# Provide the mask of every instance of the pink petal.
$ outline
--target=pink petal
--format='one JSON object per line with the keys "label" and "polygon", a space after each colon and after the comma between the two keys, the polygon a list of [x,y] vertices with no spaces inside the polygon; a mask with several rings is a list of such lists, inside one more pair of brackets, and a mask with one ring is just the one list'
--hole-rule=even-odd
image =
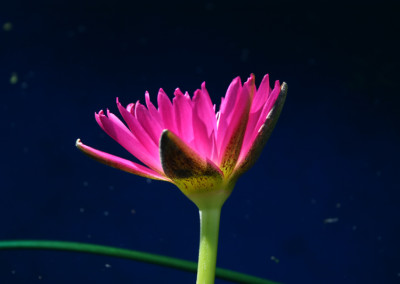
{"label": "pink petal", "polygon": [[221,100],[221,106],[220,108],[221,116],[225,116],[229,117],[233,116],[231,111],[234,107],[236,103],[238,97],[241,91],[242,86],[240,77],[235,77],[237,78],[233,79],[227,90],[226,96]]}
{"label": "pink petal", "polygon": [[211,158],[212,144],[209,138],[207,127],[203,121],[200,117],[199,111],[198,108],[198,104],[194,104],[194,106],[192,118],[193,127],[194,139],[193,143],[195,148],[200,155],[205,158]]}
{"label": "pink petal", "polygon": [[257,132],[263,123],[264,125],[265,119],[266,121],[267,116],[273,107],[278,97],[281,92],[281,86],[278,80],[275,82],[274,88],[270,94],[266,103],[261,113],[255,128],[255,129]]}
{"label": "pink petal", "polygon": [[157,153],[158,151],[158,143],[156,144],[155,142],[143,128],[134,115],[130,112],[129,112],[122,106],[117,98],[116,102],[119,110],[122,116],[128,125],[132,133],[143,146],[147,149],[149,153]]}
{"label": "pink petal", "polygon": [[245,153],[251,146],[252,141],[254,137],[254,133],[258,131],[256,128],[256,125],[258,121],[262,111],[262,109],[261,109],[256,112],[250,113],[246,128],[246,131],[243,139],[243,143],[241,153]]}
{"label": "pink petal", "polygon": [[149,93],[146,90],[145,95],[145,97],[147,108],[150,114],[154,120],[160,123],[162,122],[162,121],[161,117],[159,113],[155,107],[151,102]]}
{"label": "pink petal", "polygon": [[190,97],[183,95],[177,95],[173,100],[174,116],[176,120],[177,132],[176,134],[183,140],[187,143],[190,144],[193,139],[193,135],[192,112],[192,107]]}
{"label": "pink petal", "polygon": [[266,119],[258,131],[254,140],[250,146],[251,146],[249,150],[243,154],[241,153],[240,157],[235,168],[234,173],[232,178],[236,178],[249,169],[255,162],[258,158],[265,144],[269,138],[275,126],[280,114],[284,104],[286,98],[287,90],[287,84],[283,83],[280,89],[280,91],[275,101],[273,106]]}
{"label": "pink petal", "polygon": [[102,110],[100,110],[99,113],[95,113],[95,119],[98,124],[102,129],[104,131],[105,131],[104,127],[100,119],[100,115],[104,115],[104,111]]}
{"label": "pink petal", "polygon": [[110,136],[139,160],[151,168],[159,172],[162,172],[162,170],[158,154],[158,152],[148,152],[146,148],[142,146],[142,145],[128,129],[116,116],[109,112],[108,113],[108,117],[101,113],[100,112],[98,116],[103,127],[105,132]]}
{"label": "pink petal", "polygon": [[148,178],[158,180],[162,180],[172,182],[168,178],[148,168],[141,165],[125,159],[106,153],[85,145],[78,139],[76,142],[76,147],[84,153],[95,160],[115,168],[137,175]]}
{"label": "pink petal", "polygon": [[159,91],[157,101],[158,99],[158,109],[163,123],[162,126],[164,129],[168,129],[176,133],[176,128],[174,116],[173,108],[172,104],[170,100],[163,90],[164,89],[160,89]]}
{"label": "pink petal", "polygon": [[210,160],[214,162],[215,163],[217,163],[218,159],[218,152],[216,144],[216,139],[215,132],[213,131],[210,136],[211,149]]}
{"label": "pink petal", "polygon": [[153,117],[149,110],[144,106],[139,103],[137,105],[136,103],[135,114],[136,118],[141,125],[144,130],[146,131],[153,141],[154,144],[159,145],[159,140],[163,129],[161,126],[159,121]]}
{"label": "pink petal", "polygon": [[220,117],[220,125],[224,122],[223,116],[225,113],[225,117],[231,118],[226,122],[227,126],[222,136],[218,135],[217,139],[220,139],[219,144],[220,142],[219,149],[219,153],[220,159],[224,154],[224,150],[229,142],[233,133],[235,132],[239,122],[243,122],[243,118],[245,118],[247,123],[248,116],[247,118],[248,114],[252,96],[251,95],[248,86],[250,82],[248,81],[251,79],[254,86],[254,77],[251,77],[245,84],[245,86],[240,88],[240,93],[236,97],[237,99],[234,105],[230,104],[231,109],[224,111],[226,112],[221,112]]}
{"label": "pink petal", "polygon": [[181,96],[185,96],[184,95],[180,89],[178,88],[176,88],[174,92],[175,97]]}
{"label": "pink petal", "polygon": [[217,146],[218,152],[220,152],[225,134],[229,125],[230,125],[230,120],[232,116],[232,111],[235,106],[238,95],[241,91],[242,87],[240,77],[236,77],[231,83],[228,88],[225,98],[221,99],[221,105],[219,113],[218,125],[217,136]]}
{"label": "pink petal", "polygon": [[233,170],[235,166],[240,153],[245,132],[248,120],[249,113],[252,99],[255,91],[255,80],[254,75],[250,75],[252,76],[247,80],[242,89],[241,93],[238,97],[237,101],[234,108],[230,110],[235,115],[233,115],[222,142],[221,147],[219,151],[219,162],[220,167],[223,171],[225,176],[228,176]]}
{"label": "pink petal", "polygon": [[258,123],[264,107],[270,93],[269,78],[268,74],[264,76],[259,88],[256,93],[252,102],[249,118],[246,129],[246,132],[243,141],[242,151],[241,156],[245,153],[247,153],[248,149],[251,147],[251,143],[255,136],[255,134],[259,129],[259,127],[257,128]]}
{"label": "pink petal", "polygon": [[204,81],[201,86],[201,90],[196,90],[194,94],[193,100],[194,108],[198,114],[199,117],[203,122],[207,129],[207,133],[209,136],[212,132],[216,132],[217,125],[216,124],[216,120],[215,111],[214,111],[212,102],[208,93],[205,86],[205,85]]}
{"label": "pink petal", "polygon": [[251,112],[256,112],[261,109],[262,109],[264,105],[267,100],[271,90],[270,88],[269,81],[269,74],[265,75],[255,95],[252,103]]}
{"label": "pink petal", "polygon": [[273,90],[268,97],[267,101],[265,102],[263,107],[257,112],[250,115],[251,120],[249,120],[241,153],[240,158],[241,159],[248,154],[247,153],[252,146],[261,127],[264,123],[275,102],[277,98],[280,93],[281,87],[278,80],[276,81]]}

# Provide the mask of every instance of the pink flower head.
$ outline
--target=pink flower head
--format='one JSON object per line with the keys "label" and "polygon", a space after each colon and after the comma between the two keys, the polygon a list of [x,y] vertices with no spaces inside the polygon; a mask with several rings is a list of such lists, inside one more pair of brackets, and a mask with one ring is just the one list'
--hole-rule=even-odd
{"label": "pink flower head", "polygon": [[176,88],[172,102],[161,88],[157,96],[158,109],[153,105],[147,92],[145,96],[146,106],[139,102],[123,107],[117,98],[117,106],[126,125],[116,116],[107,110],[105,114],[103,110],[95,114],[96,121],[103,130],[140,161],[142,164],[103,152],[85,145],[78,139],[75,145],[83,152],[96,160],[113,167],[147,178],[172,182],[186,195],[200,207],[208,206],[211,201],[209,196],[217,196],[221,198],[210,198],[222,204],[230,194],[238,177],[254,164],[276,123],[284,103],[287,91],[287,84],[276,81],[273,89],[270,88],[268,75],[264,76],[258,90],[255,85],[255,78],[253,73],[243,85],[237,76],[229,86],[218,111],[212,103],[204,82],[192,97]]}

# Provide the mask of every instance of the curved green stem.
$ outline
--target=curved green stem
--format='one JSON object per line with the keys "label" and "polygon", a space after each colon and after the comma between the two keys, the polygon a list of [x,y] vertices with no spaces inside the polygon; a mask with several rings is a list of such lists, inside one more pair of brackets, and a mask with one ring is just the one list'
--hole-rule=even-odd
{"label": "curved green stem", "polygon": [[214,284],[216,265],[218,243],[218,239],[221,208],[207,208],[205,209],[200,209],[200,242],[199,255],[197,277],[197,284]]}
{"label": "curved green stem", "polygon": [[[178,269],[196,273],[197,263],[165,256],[130,250],[106,246],[83,243],[58,241],[42,240],[12,240],[10,241],[0,241],[0,250],[27,249],[43,249],[50,250],[71,251],[109,256],[135,260]],[[278,284],[280,283],[225,269],[216,268],[216,276],[221,279],[238,283],[267,284]]]}

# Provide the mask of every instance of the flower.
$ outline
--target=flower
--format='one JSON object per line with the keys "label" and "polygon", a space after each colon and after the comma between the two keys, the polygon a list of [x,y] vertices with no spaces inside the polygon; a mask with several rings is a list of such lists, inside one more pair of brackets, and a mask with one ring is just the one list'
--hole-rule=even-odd
{"label": "flower", "polygon": [[95,118],[100,127],[123,147],[139,160],[142,164],[106,153],[85,145],[78,139],[75,145],[91,158],[108,165],[147,178],[172,182],[199,207],[221,206],[230,194],[238,177],[246,171],[254,164],[276,123],[285,100],[287,91],[287,84],[276,81],[273,89],[270,88],[268,75],[264,76],[258,90],[255,85],[255,78],[252,73],[243,86],[238,76],[230,84],[217,113],[203,82],[200,89],[196,90],[192,98],[187,92],[183,94],[179,88],[175,90],[172,102],[161,88],[157,96],[158,110],[152,103],[148,92],[145,93],[146,107],[139,102],[123,107],[117,98],[117,106],[127,126],[107,109],[106,115],[103,110],[95,114]]}

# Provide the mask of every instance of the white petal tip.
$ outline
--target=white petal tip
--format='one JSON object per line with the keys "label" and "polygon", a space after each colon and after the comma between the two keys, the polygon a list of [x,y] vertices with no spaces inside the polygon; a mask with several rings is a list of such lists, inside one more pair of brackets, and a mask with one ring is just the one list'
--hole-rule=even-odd
{"label": "white petal tip", "polygon": [[78,147],[82,144],[80,138],[78,138],[75,143],[75,146]]}

